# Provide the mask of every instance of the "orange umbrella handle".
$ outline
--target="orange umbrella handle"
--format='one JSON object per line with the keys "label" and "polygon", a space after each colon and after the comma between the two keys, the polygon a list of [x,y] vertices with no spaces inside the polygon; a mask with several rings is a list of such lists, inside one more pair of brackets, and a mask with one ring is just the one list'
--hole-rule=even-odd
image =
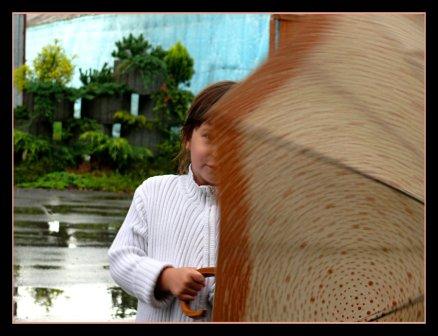
{"label": "orange umbrella handle", "polygon": [[[190,308],[189,303],[184,301],[180,301],[180,304],[182,312],[187,316],[194,319],[199,318],[205,316],[206,310],[204,309],[195,311]],[[204,267],[206,268],[201,268],[196,271],[200,272],[204,277],[208,277],[215,276],[215,267]]]}

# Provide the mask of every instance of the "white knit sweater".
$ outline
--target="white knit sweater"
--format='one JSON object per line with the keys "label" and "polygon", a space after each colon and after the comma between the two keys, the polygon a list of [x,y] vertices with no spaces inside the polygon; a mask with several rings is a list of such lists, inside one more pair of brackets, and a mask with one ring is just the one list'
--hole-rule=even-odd
{"label": "white knit sweater", "polygon": [[194,309],[207,308],[207,314],[203,319],[192,320],[181,313],[179,300],[171,294],[160,301],[155,298],[154,291],[159,274],[166,265],[177,267],[207,267],[216,265],[219,213],[216,198],[216,187],[207,185],[200,186],[195,182],[190,164],[188,175],[167,175],[151,177],[144,181],[136,190],[128,213],[108,252],[111,276],[118,285],[129,294],[138,299],[136,322],[189,322],[207,321],[211,320],[212,303],[214,291],[214,278],[206,278],[206,286],[189,305]]}

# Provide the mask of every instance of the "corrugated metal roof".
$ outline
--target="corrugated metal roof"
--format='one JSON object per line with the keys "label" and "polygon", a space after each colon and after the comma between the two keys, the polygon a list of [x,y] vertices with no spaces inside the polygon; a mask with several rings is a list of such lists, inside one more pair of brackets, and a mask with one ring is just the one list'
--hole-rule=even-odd
{"label": "corrugated metal roof", "polygon": [[73,13],[65,13],[48,12],[44,13],[38,13],[26,14],[26,26],[29,27],[53,22],[63,20],[67,20],[81,16],[88,15],[95,15],[95,14]]}

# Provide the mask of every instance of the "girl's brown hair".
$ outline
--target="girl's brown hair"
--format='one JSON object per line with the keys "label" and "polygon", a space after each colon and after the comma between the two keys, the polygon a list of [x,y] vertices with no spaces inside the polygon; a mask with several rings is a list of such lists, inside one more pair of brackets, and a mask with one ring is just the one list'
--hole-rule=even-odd
{"label": "girl's brown hair", "polygon": [[179,174],[186,174],[188,171],[188,167],[191,161],[190,158],[190,152],[185,147],[186,142],[190,140],[192,136],[193,130],[199,127],[206,121],[205,114],[228,90],[238,83],[234,81],[221,81],[210,85],[200,92],[195,98],[188,111],[186,120],[181,130],[181,146],[179,154],[176,158],[179,162],[178,171]]}

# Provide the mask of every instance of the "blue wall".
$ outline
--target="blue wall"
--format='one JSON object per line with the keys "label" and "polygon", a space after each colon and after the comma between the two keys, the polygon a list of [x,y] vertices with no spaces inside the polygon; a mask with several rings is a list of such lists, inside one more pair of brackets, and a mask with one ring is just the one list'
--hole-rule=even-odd
{"label": "blue wall", "polygon": [[80,86],[79,75],[79,67],[84,70],[101,68],[106,61],[113,66],[113,59],[111,53],[115,48],[115,42],[131,33],[136,36],[142,33],[153,46],[160,45],[166,50],[178,41],[184,44],[195,61],[195,74],[192,79],[190,88],[195,94],[207,85],[213,82],[226,79],[235,80],[243,79],[265,60],[268,54],[269,40],[269,14],[98,14],[26,28],[26,62],[31,65],[32,61],[45,45],[52,43],[57,37],[69,56],[77,55],[74,60],[75,72],[71,85],[76,87]]}

